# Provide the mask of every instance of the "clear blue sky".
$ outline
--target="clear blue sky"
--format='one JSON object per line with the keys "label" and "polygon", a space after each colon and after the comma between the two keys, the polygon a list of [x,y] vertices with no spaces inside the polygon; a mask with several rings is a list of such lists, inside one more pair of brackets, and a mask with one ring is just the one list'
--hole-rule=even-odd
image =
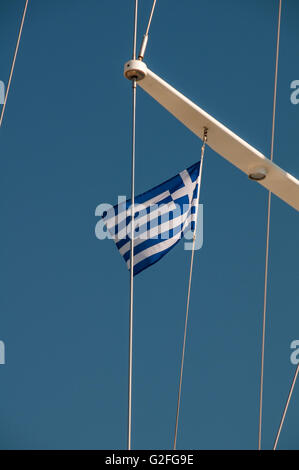
{"label": "clear blue sky", "polygon": [[[95,236],[95,207],[102,202],[117,203],[117,196],[130,193],[131,86],[122,76],[123,65],[132,55],[133,0],[60,0],[44,1],[30,0],[5,119],[0,135],[0,203],[1,211],[0,256],[1,264],[0,339],[6,344],[6,365],[0,365],[0,448],[5,449],[114,449],[126,447],[127,402],[129,273],[112,240],[99,241]],[[260,363],[267,192],[209,149],[205,160],[201,201],[204,205],[204,243],[195,260],[178,441],[178,449],[252,449],[257,448]],[[271,125],[278,0],[157,1],[146,58],[149,67],[266,155],[270,152]],[[133,419],[132,446],[136,449],[172,448],[182,342],[190,255],[180,244],[161,261],[136,277],[134,338]],[[298,213],[274,196],[272,202],[264,393],[263,447],[271,449],[295,367],[290,362],[290,342],[299,338],[298,263]],[[137,104],[136,194],[149,189],[199,160],[201,142],[140,89]],[[299,178],[299,107],[290,103],[290,82],[299,78],[298,57],[299,30],[298,25],[299,9],[298,0],[283,1],[277,109],[277,127],[274,161]],[[0,0],[0,80],[7,82],[24,1]],[[280,439],[280,448],[299,449],[298,424],[299,414],[298,383]],[[139,44],[146,25],[152,0],[139,1]]]}

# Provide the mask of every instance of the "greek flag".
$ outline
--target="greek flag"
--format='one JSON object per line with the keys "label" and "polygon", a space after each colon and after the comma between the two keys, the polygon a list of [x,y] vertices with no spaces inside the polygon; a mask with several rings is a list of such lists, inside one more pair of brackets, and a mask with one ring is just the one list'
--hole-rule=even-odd
{"label": "greek flag", "polygon": [[[194,233],[198,201],[198,184],[200,169],[200,161],[170,179],[140,195],[135,197],[134,210],[134,276],[149,266],[155,263],[168,253],[180,240],[186,232],[192,230]],[[104,221],[108,230],[130,271],[130,260],[132,211],[131,200],[126,200],[107,211]]]}

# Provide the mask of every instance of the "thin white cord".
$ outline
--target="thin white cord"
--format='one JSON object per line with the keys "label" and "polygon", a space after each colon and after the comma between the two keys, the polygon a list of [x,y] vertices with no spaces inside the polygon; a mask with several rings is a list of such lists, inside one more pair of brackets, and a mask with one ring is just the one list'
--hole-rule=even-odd
{"label": "thin white cord", "polygon": [[[265,271],[264,286],[263,322],[262,339],[261,366],[260,389],[259,425],[258,448],[261,451],[262,429],[262,419],[263,397],[264,371],[265,342],[266,318],[267,295],[268,275],[269,253],[270,227],[271,199],[271,191],[269,191],[268,196],[267,222],[266,237]],[[277,31],[276,61],[275,69],[274,90],[273,104],[272,123],[271,150],[270,160],[273,161],[274,147],[275,129],[276,107],[277,90],[278,72],[279,49],[280,39],[281,12],[282,0],[279,0],[278,26]]]}
{"label": "thin white cord", "polygon": [[138,13],[138,0],[135,0],[135,4],[134,19],[134,26],[133,43],[133,52],[132,57],[134,61],[136,58],[136,51],[137,35],[137,31]]}
{"label": "thin white cord", "polygon": [[154,0],[153,3],[152,8],[149,19],[145,35],[148,35],[152,20],[154,11],[156,4],[156,0]]}
{"label": "thin white cord", "polygon": [[201,151],[201,161],[200,170],[198,178],[198,196],[196,208],[195,226],[194,229],[192,251],[191,256],[189,276],[188,289],[186,311],[184,334],[182,353],[181,361],[179,385],[177,406],[176,417],[175,429],[174,440],[174,444],[173,448],[176,449],[179,416],[181,396],[182,383],[184,362],[187,330],[189,310],[191,287],[193,268],[194,255],[195,249],[195,245],[197,226],[197,218],[200,193],[202,175],[203,163],[205,147],[207,140],[207,129],[205,129],[204,134],[203,143]]}
{"label": "thin white cord", "polygon": [[149,31],[151,24],[155,8],[156,4],[156,0],[153,0],[153,3],[147,26],[146,30],[141,46],[140,51],[138,55],[138,59],[142,61],[144,57],[148,41]]}
{"label": "thin white cord", "polygon": [[0,118],[0,128],[1,128],[3,121],[5,111],[9,92],[12,79],[13,75],[17,56],[20,42],[24,23],[26,15],[29,0],[26,0],[21,23],[18,36],[17,42],[14,55],[12,64],[9,78],[5,96],[3,105]]}
{"label": "thin white cord", "polygon": [[[133,361],[133,325],[134,283],[134,215],[135,193],[135,158],[136,136],[136,78],[133,78],[132,83],[132,147],[131,170],[131,226],[130,261],[130,298],[129,321],[129,356],[128,379],[128,429],[127,444],[128,450],[131,450],[132,419],[132,383]],[[135,0],[134,28],[133,45],[133,59],[136,59],[136,45],[137,29],[138,7],[138,0]]]}
{"label": "thin white cord", "polygon": [[288,397],[284,410],[279,427],[275,441],[274,445],[273,450],[276,450],[278,442],[280,435],[287,411],[291,398],[294,388],[297,378],[299,370],[299,364],[298,364],[289,393]]}

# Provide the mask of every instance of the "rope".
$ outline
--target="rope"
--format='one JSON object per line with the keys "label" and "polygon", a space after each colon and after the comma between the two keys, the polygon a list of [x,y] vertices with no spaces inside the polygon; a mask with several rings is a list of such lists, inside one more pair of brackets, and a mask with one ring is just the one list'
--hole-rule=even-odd
{"label": "rope", "polygon": [[[269,191],[268,196],[267,222],[266,237],[265,269],[264,288],[263,320],[262,341],[261,364],[260,391],[259,421],[258,449],[261,450],[262,430],[262,419],[263,397],[264,371],[265,340],[266,320],[267,293],[268,277],[269,251],[270,229],[271,198],[271,191]],[[271,150],[270,160],[273,162],[275,129],[276,107],[277,90],[278,72],[279,47],[280,39],[281,12],[282,0],[279,0],[279,6],[278,23],[277,34],[276,57],[273,104],[272,123]]]}
{"label": "rope", "polygon": [[148,35],[149,34],[149,30],[151,25],[153,15],[156,4],[156,0],[154,0],[153,3],[152,8],[149,19],[145,35]]}
{"label": "rope", "polygon": [[138,9],[138,0],[135,0],[135,4],[134,19],[134,26],[133,43],[133,52],[132,57],[134,61],[136,58],[136,51],[137,33],[137,27]]}
{"label": "rope", "polygon": [[176,450],[177,437],[178,429],[178,425],[180,406],[181,396],[182,382],[184,362],[187,330],[189,310],[190,297],[191,287],[193,268],[195,242],[196,238],[197,222],[197,217],[200,194],[204,153],[207,140],[207,127],[204,131],[203,144],[201,150],[201,163],[199,175],[198,180],[198,198],[196,208],[195,226],[194,230],[193,239],[192,252],[191,256],[189,277],[188,288],[187,300],[186,311],[185,323],[183,344],[181,361],[180,374],[179,386],[177,406],[175,427],[174,444],[173,448]]}
{"label": "rope", "polygon": [[285,418],[287,411],[291,398],[293,391],[297,378],[299,370],[299,364],[298,364],[293,380],[286,404],[284,410],[280,424],[275,441],[274,445],[273,450],[276,450],[278,442],[282,428]]}
{"label": "rope", "polygon": [[[131,171],[131,226],[130,261],[130,303],[129,326],[129,366],[128,371],[129,375],[128,380],[128,439],[127,437],[128,445],[128,450],[131,450],[132,411],[132,381],[133,359],[133,316],[134,272],[134,215],[135,193],[135,164],[136,130],[136,78],[133,78],[132,83],[132,148]],[[137,20],[138,16],[138,0],[135,0],[134,28],[133,45],[133,59],[137,58],[136,57]]]}
{"label": "rope", "polygon": [[11,69],[5,96],[3,105],[0,118],[0,128],[1,128],[4,116],[8,96],[13,75],[15,66],[16,59],[18,52],[20,42],[24,23],[26,15],[29,0],[26,0],[20,27],[16,46],[12,64]]}
{"label": "rope", "polygon": [[153,0],[153,3],[147,26],[145,34],[143,38],[143,39],[138,57],[138,59],[142,61],[144,57],[146,48],[147,47],[149,31],[151,24],[155,8],[156,4],[156,0]]}

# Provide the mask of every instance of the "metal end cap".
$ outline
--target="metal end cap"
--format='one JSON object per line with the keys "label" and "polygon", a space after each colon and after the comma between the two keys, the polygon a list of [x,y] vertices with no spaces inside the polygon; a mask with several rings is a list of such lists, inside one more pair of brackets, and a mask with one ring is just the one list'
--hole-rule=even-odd
{"label": "metal end cap", "polygon": [[248,178],[255,181],[260,181],[266,178],[267,172],[268,171],[264,168],[257,168],[255,169],[249,173]]}
{"label": "metal end cap", "polygon": [[139,60],[131,60],[124,64],[124,75],[127,79],[132,80],[135,78],[138,81],[144,79],[147,74],[147,68],[146,64]]}

